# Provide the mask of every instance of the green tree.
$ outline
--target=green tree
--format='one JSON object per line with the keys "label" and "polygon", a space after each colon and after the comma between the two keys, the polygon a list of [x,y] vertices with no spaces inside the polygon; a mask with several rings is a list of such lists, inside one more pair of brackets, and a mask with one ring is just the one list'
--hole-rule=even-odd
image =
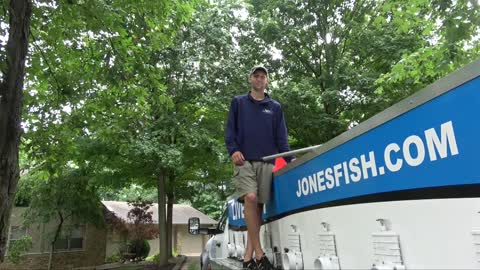
{"label": "green tree", "polygon": [[[400,98],[395,93],[401,92],[403,97],[420,88],[407,81],[417,78],[431,82],[432,74],[439,70],[452,69],[472,60],[472,53],[462,53],[464,45],[474,46],[475,35],[478,31],[478,4],[470,1],[435,1],[425,0],[403,1],[390,0],[376,1],[303,1],[283,0],[257,1],[253,0],[251,11],[255,18],[258,37],[279,50],[281,69],[277,71],[278,85],[274,90],[283,104],[294,147],[315,145],[326,141],[383,109]],[[408,82],[398,89],[393,83],[398,76],[406,79],[399,83]],[[412,59],[418,63],[423,68],[412,68]],[[384,95],[375,94],[384,91]],[[410,72],[402,71],[403,67]]]}
{"label": "green tree", "polygon": [[[424,41],[418,32],[422,30],[420,24],[407,26],[406,33],[397,32],[401,22],[388,19],[389,11],[384,8],[390,1],[324,1],[320,3],[312,1],[302,2],[287,0],[261,2],[253,1],[252,11],[258,18],[256,22],[259,37],[278,49],[281,55],[281,68],[278,72],[287,75],[280,79],[276,91],[283,103],[293,145],[298,147],[312,145],[324,142],[346,130],[349,125],[363,120],[363,114],[356,108],[369,109],[361,106],[372,94],[375,89],[372,84],[380,75],[390,70],[390,65],[400,59],[404,51],[411,51],[422,46]],[[380,27],[377,21],[386,21]],[[406,7],[411,2],[404,2]]]}
{"label": "green tree", "polygon": [[405,51],[401,60],[392,64],[391,70],[378,78],[375,82],[376,92],[375,107],[381,109],[391,105],[421,89],[429,84],[469,63],[480,56],[480,45],[478,41],[478,33],[480,33],[480,7],[478,2],[472,1],[425,1],[415,1],[406,12],[394,12],[396,5],[391,6],[396,18],[403,19],[408,15],[416,21],[425,25],[422,37],[426,40],[425,45],[414,51]]}
{"label": "green tree", "polygon": [[[85,156],[85,160],[94,161],[88,165],[97,176],[106,180],[123,178],[126,182],[133,180],[147,187],[156,184],[159,191],[159,212],[162,213],[165,200],[160,197],[164,190],[168,198],[167,204],[166,231],[161,227],[160,232],[170,236],[172,205],[179,196],[189,196],[189,192],[182,192],[189,182],[202,181],[218,182],[229,177],[225,175],[228,164],[223,144],[223,128],[227,107],[224,101],[229,100],[238,89],[245,91],[247,68],[241,74],[237,65],[246,66],[240,60],[243,52],[234,46],[238,39],[232,33],[231,29],[240,22],[228,7],[238,9],[242,6],[217,6],[201,5],[192,17],[191,22],[177,32],[173,45],[167,49],[160,52],[156,60],[164,64],[162,84],[166,87],[160,91],[150,90],[143,100],[141,109],[129,103],[119,110],[124,111],[131,107],[137,108],[137,112],[128,122],[124,118],[116,118],[120,113],[114,115],[103,122],[115,122],[102,134],[98,133],[89,143],[91,151]],[[160,227],[165,223],[159,218]],[[230,84],[232,80],[239,84]]]}
{"label": "green tree", "polygon": [[[154,104],[163,113],[168,106],[169,100],[164,97],[163,73],[164,65],[158,59],[158,53],[170,46],[177,29],[188,19],[193,1],[143,1],[139,2],[123,1],[45,1],[35,10],[31,67],[28,74],[29,84],[26,102],[28,111],[25,151],[32,157],[45,160],[45,165],[52,175],[58,174],[61,169],[69,163],[79,167],[100,185],[123,187],[135,180],[144,179],[147,173],[138,173],[141,167],[127,171],[137,164],[128,159],[133,156],[127,156],[145,121],[149,121],[150,104]],[[89,155],[93,145],[99,146],[98,151],[111,151],[97,155]],[[159,265],[166,265],[166,259],[161,259]],[[161,235],[161,242],[165,243],[165,237]]]}

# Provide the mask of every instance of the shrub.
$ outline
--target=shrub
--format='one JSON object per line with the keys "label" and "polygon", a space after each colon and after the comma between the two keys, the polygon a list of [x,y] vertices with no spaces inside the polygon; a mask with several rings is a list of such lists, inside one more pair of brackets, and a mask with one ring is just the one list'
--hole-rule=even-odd
{"label": "shrub", "polygon": [[135,254],[134,260],[139,260],[143,259],[147,257],[150,251],[150,246],[147,240],[132,240],[127,243],[127,247],[128,253]]}
{"label": "shrub", "polygon": [[114,253],[116,254],[113,254],[105,259],[106,264],[107,263],[111,263],[122,262],[123,260],[122,256],[118,253]]}
{"label": "shrub", "polygon": [[[159,253],[156,254],[151,256],[150,256],[144,259],[147,261],[152,262],[158,262],[159,258]],[[173,250],[172,255],[173,257],[177,257],[178,255],[179,254],[175,251],[177,250]]]}
{"label": "shrub", "polygon": [[145,259],[145,261],[154,262],[158,262],[159,258],[159,253],[156,254],[151,256],[150,256]]}
{"label": "shrub", "polygon": [[25,236],[19,240],[11,241],[9,246],[8,249],[8,257],[11,262],[15,264],[16,264],[20,263],[23,254],[24,255],[32,246],[32,238],[29,236]]}

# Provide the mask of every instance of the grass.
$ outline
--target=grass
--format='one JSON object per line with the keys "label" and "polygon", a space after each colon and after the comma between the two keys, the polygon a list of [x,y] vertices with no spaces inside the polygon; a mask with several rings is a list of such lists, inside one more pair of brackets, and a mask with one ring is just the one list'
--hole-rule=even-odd
{"label": "grass", "polygon": [[[145,261],[152,262],[158,262],[159,258],[159,253],[156,254],[145,258]],[[172,255],[173,257],[177,257],[178,255],[179,254],[175,251],[177,250],[173,250]]]}
{"label": "grass", "polygon": [[195,263],[190,263],[187,268],[187,270],[200,270],[200,268],[199,264]]}
{"label": "grass", "polygon": [[[143,270],[148,269],[152,270],[154,269],[158,269],[158,266],[154,265],[130,265],[126,266],[120,266],[122,267],[111,269],[114,270]],[[169,264],[165,269],[172,269],[174,265],[175,264]],[[163,269],[165,268],[161,268]]]}
{"label": "grass", "polygon": [[142,266],[135,265],[137,266],[128,266],[117,268],[114,269],[116,270],[136,270],[143,269]]}

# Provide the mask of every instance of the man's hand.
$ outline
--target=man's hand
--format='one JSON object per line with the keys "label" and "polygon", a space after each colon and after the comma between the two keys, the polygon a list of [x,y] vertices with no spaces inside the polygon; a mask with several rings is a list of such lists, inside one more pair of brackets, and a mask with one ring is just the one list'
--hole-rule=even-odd
{"label": "man's hand", "polygon": [[243,155],[240,151],[237,151],[232,154],[231,159],[235,165],[240,166],[244,164],[245,159]]}

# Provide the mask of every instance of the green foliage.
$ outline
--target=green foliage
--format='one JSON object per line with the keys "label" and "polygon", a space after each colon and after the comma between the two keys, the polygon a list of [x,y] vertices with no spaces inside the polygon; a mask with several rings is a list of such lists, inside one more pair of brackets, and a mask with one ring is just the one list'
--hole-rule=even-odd
{"label": "green foliage", "polygon": [[[120,157],[114,158],[106,153],[111,159],[91,160],[96,157],[86,158],[90,153],[82,150],[88,150],[92,144],[99,146],[98,150],[123,151],[130,143],[130,137],[124,135],[138,132],[139,125],[148,120],[149,101],[161,108],[168,107],[169,100],[163,96],[164,89],[163,78],[163,64],[158,62],[158,54],[170,46],[179,27],[190,17],[194,1],[142,1],[133,3],[121,0],[108,2],[84,1],[74,4],[62,1],[58,3],[48,1],[35,9],[34,24],[38,26],[33,29],[35,40],[31,55],[32,66],[28,73],[30,81],[26,103],[28,110],[26,121],[28,129],[25,142],[26,151],[38,157],[43,156],[52,171],[72,160],[76,165],[89,168],[91,174],[98,175],[106,174],[103,166],[114,164],[122,166]],[[109,142],[111,137],[119,137],[115,144]],[[65,158],[59,158],[61,154],[69,153]]]}
{"label": "green foliage", "polygon": [[180,203],[188,204],[211,217],[212,219],[219,220],[224,211],[225,205],[226,200],[229,195],[233,194],[233,189],[234,185],[229,180],[218,186],[213,184],[191,183],[187,189],[193,193],[187,197],[191,198],[188,200],[181,200]]}
{"label": "green foliage", "polygon": [[[157,254],[149,256],[145,258],[145,261],[152,262],[158,262],[159,258],[159,253],[157,253]],[[173,257],[177,257],[178,255],[177,251],[175,250],[173,250],[172,255]]]}
{"label": "green foliage", "polygon": [[138,239],[136,240],[132,240],[127,242],[126,247],[127,245],[127,252],[130,253],[135,254],[135,258],[131,258],[136,261],[141,260],[147,257],[150,251],[150,246],[147,240]]}
{"label": "green foliage", "polygon": [[121,257],[120,253],[115,253],[110,256],[106,257],[105,262],[106,263],[113,263],[122,262],[123,260],[122,255]]}
{"label": "green foliage", "polygon": [[[80,224],[89,223],[100,227],[104,225],[103,218],[102,206],[93,186],[81,171],[74,169],[67,169],[58,175],[53,176],[41,170],[31,172],[31,177],[37,180],[32,182],[31,203],[25,214],[25,220],[26,224],[33,224],[54,222],[60,226],[71,224]],[[54,235],[51,235],[52,239],[54,239]]]}
{"label": "green foliage", "polygon": [[[466,64],[480,56],[479,45],[476,36],[480,30],[480,11],[477,3],[462,1],[455,2],[447,1],[433,1],[427,6],[412,2],[411,8],[421,14],[420,18],[429,18],[429,20],[420,19],[419,23],[423,23],[426,27],[421,36],[428,41],[425,46],[412,52],[405,52],[400,61],[392,63],[391,70],[381,76],[375,81],[377,106],[381,108],[388,106],[408,96],[429,84]],[[404,16],[403,12],[397,16]]]}
{"label": "green foliage", "polygon": [[157,254],[149,256],[145,258],[145,261],[152,262],[158,262],[159,258],[159,253],[157,253]]}
{"label": "green foliage", "polygon": [[23,255],[29,251],[32,246],[32,238],[29,236],[25,236],[20,239],[14,241],[10,241],[10,243],[8,249],[8,257],[9,261],[15,264],[19,264],[22,260],[22,255]]}
{"label": "green foliage", "polygon": [[18,183],[16,196],[15,201],[15,206],[20,207],[27,207],[30,205],[31,201],[32,194],[34,191],[35,181],[38,181],[37,177],[40,178],[41,176],[37,174],[29,173],[30,174],[22,175],[20,178]]}
{"label": "green foliage", "polygon": [[371,86],[379,75],[389,70],[389,63],[400,59],[403,51],[421,46],[421,38],[408,29],[399,30],[399,21],[388,20],[390,10],[382,5],[387,5],[388,1],[333,1],[325,2],[320,5],[314,2],[302,2],[287,0],[274,0],[261,3],[254,0],[252,12],[258,16],[255,24],[260,36],[269,44],[273,44],[282,54],[280,73],[287,74],[278,81],[278,87],[272,90],[283,104],[292,141],[295,148],[323,143],[344,131],[350,124],[361,121],[364,117],[356,111],[366,109],[362,105],[375,89]]}
{"label": "green foliage", "polygon": [[321,4],[311,1],[278,0],[260,1],[253,0],[251,9],[258,36],[279,50],[281,54],[279,74],[276,86],[271,90],[283,104],[293,146],[298,147],[319,144],[328,140],[417,90],[436,79],[478,57],[478,42],[475,37],[479,32],[479,5],[470,1],[432,1],[426,0],[404,1],[389,0],[383,1],[325,1]]}
{"label": "green foliage", "polygon": [[191,263],[187,266],[187,270],[200,270],[200,265],[196,263]]}
{"label": "green foliage", "polygon": [[158,201],[158,194],[156,188],[152,187],[146,188],[137,184],[133,183],[129,186],[118,189],[114,189],[110,187],[101,187],[98,189],[99,195],[103,200],[120,201],[134,201],[140,197],[146,201],[151,201],[155,202]]}
{"label": "green foliage", "polygon": [[[245,89],[245,76],[236,71],[239,65],[243,65],[240,51],[236,50],[231,41],[234,37],[228,29],[238,23],[233,14],[232,6],[221,7],[204,5],[199,7],[188,24],[177,33],[172,47],[155,53],[155,59],[163,64],[161,84],[162,88],[152,87],[153,83],[147,82],[142,87],[136,86],[132,89],[137,97],[141,96],[141,107],[138,98],[127,99],[118,104],[118,111],[109,105],[116,100],[103,99],[99,105],[111,111],[111,115],[104,115],[104,110],[94,118],[103,118],[108,127],[104,124],[88,128],[93,135],[81,140],[81,160],[89,160],[83,166],[101,186],[106,186],[101,196],[122,200],[138,192],[152,194],[149,190],[155,183],[162,171],[168,174],[167,191],[175,194],[176,199],[189,199],[192,195],[186,188],[190,182],[219,183],[229,178],[230,170],[223,143],[223,130],[226,111],[228,107],[224,105],[236,89],[229,84],[233,78]],[[124,194],[109,195],[126,186],[131,188]],[[144,77],[148,78],[154,76],[150,70]],[[132,182],[141,187],[136,190]],[[216,93],[230,91],[223,95]]]}
{"label": "green foliage", "polygon": [[[23,148],[29,157],[44,162],[42,166],[49,176],[39,188],[46,188],[64,182],[66,167],[72,167],[82,172],[82,176],[89,185],[81,185],[91,191],[99,186],[121,188],[135,181],[153,184],[160,170],[172,166],[178,151],[174,149],[166,154],[170,141],[162,141],[163,147],[152,144],[143,148],[144,134],[153,130],[150,125],[156,117],[166,117],[172,104],[171,98],[165,95],[164,71],[165,65],[158,56],[172,45],[176,33],[189,18],[197,1],[180,1],[176,0],[156,1],[152,0],[136,1],[115,0],[111,1],[52,1],[46,0],[36,6],[32,20],[32,42],[30,60],[31,66],[27,72],[28,81],[25,100],[25,124],[26,130]],[[43,210],[41,215],[48,219],[56,213],[53,209],[50,213]],[[51,191],[45,201],[55,201],[56,192]],[[83,199],[73,196],[78,205],[82,205]],[[98,195],[91,193],[91,198],[98,199]],[[166,132],[161,139],[170,138]],[[64,212],[56,212],[58,216],[63,217]],[[67,209],[74,209],[72,205],[66,205]]]}

